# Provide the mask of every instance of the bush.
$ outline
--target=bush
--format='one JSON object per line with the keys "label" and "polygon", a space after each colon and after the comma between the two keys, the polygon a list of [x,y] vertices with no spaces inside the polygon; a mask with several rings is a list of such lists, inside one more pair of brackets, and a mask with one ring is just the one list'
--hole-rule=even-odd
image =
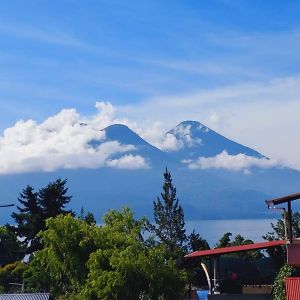
{"label": "bush", "polygon": [[273,288],[273,299],[276,300],[281,300],[286,299],[285,288],[285,278],[288,277],[292,276],[295,271],[295,269],[291,266],[287,264],[283,265],[276,276]]}

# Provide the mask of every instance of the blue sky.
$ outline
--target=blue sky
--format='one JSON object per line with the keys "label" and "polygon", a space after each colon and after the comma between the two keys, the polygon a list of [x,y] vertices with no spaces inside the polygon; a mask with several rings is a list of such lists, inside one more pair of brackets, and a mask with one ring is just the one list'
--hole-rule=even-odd
{"label": "blue sky", "polygon": [[125,118],[141,132],[156,122],[162,122],[160,129],[170,129],[183,119],[195,119],[229,137],[254,148],[271,157],[285,160],[287,164],[300,168],[298,133],[300,126],[299,115],[300,107],[300,1],[258,0],[155,1],[99,1],[41,1],[11,1],[2,1],[0,13],[0,127],[1,133],[21,119],[31,119],[41,122],[65,108],[74,108],[83,116],[94,115],[96,101],[109,101],[116,110],[116,117]]}

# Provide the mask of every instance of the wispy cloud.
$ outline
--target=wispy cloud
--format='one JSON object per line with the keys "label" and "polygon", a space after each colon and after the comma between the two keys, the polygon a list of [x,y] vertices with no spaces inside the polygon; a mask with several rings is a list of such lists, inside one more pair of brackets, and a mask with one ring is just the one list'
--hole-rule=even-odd
{"label": "wispy cloud", "polygon": [[234,76],[239,76],[245,78],[265,78],[266,76],[263,71],[253,66],[248,68],[246,68],[243,66],[235,63],[223,61],[213,61],[209,59],[207,60],[198,58],[198,59],[192,61],[189,59],[179,59],[175,60],[165,59],[156,59],[138,59],[136,60],[146,64],[159,67],[163,69],[167,69],[171,71],[178,71],[195,75],[199,75],[207,77]]}
{"label": "wispy cloud", "polygon": [[64,33],[58,30],[46,30],[30,27],[25,25],[17,24],[8,24],[0,23],[0,34],[12,36],[17,38],[28,39],[39,41],[44,43],[55,44],[63,46],[67,46],[84,48],[89,49],[91,46],[88,44],[83,42],[75,37],[71,36],[70,34]]}

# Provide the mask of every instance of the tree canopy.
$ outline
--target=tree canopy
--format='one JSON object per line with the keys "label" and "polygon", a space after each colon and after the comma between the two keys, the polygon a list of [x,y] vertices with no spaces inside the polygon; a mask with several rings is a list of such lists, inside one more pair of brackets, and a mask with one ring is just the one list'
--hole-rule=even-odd
{"label": "tree canopy", "polygon": [[9,229],[9,228],[5,226],[1,226],[0,229],[0,266],[3,266],[14,262],[20,260],[24,257],[24,250],[21,243],[18,239],[15,233],[10,230]]}
{"label": "tree canopy", "polygon": [[[231,240],[232,233],[228,232],[227,231],[220,239],[216,245],[216,248],[220,248],[234,246],[247,245],[255,243],[251,240],[246,238],[239,234],[238,234]],[[261,251],[257,250],[251,250],[249,251],[240,252],[229,254],[227,255],[230,256],[234,256],[247,259],[254,259],[263,257]]]}
{"label": "tree canopy", "polygon": [[[32,270],[36,269],[36,273],[42,270],[48,275],[49,288],[54,295],[71,295],[75,298],[79,295],[85,299],[119,300],[124,299],[151,299],[155,300],[180,299],[184,289],[184,273],[178,270],[172,258],[166,259],[166,248],[155,245],[150,246],[143,238],[143,233],[147,220],[145,219],[136,220],[131,210],[126,208],[121,211],[112,210],[103,217],[104,224],[100,226],[75,218],[71,215],[62,215],[46,220],[46,229],[38,235],[43,243],[43,249],[34,253],[31,263],[32,267],[30,275],[35,274]],[[27,282],[31,281],[29,276]]]}

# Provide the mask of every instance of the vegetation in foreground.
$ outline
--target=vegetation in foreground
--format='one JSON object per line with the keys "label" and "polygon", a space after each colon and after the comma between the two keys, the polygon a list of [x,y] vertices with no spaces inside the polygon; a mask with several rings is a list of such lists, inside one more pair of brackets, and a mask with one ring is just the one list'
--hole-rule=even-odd
{"label": "vegetation in foreground", "polygon": [[[135,219],[133,213],[128,207],[120,211],[112,210],[103,216],[103,225],[98,226],[92,214],[85,214],[83,208],[79,216],[66,208],[72,197],[68,195],[67,181],[59,179],[36,192],[31,186],[27,186],[20,194],[18,212],[12,213],[16,226],[7,225],[0,228],[0,246],[2,254],[0,258],[0,292],[6,292],[21,289],[11,285],[12,282],[23,283],[27,292],[48,291],[57,299],[91,300],[98,299],[110,300],[135,299],[155,300],[182,299],[191,287],[198,284],[201,277],[198,260],[184,260],[184,254],[192,251],[209,249],[209,244],[194,231],[188,237],[185,231],[184,212],[176,196],[176,189],[173,185],[170,173],[166,170],[164,174],[163,191],[154,203],[154,222],[150,223],[146,218]],[[225,233],[215,247],[222,247],[254,243],[238,234],[231,240],[231,233]],[[256,251],[251,251],[238,255],[232,255],[239,259],[250,260],[261,258],[263,253]],[[273,228],[275,232],[266,234],[265,238],[269,240],[280,238],[282,233],[280,220]],[[279,268],[282,264],[283,248],[279,248],[269,253]],[[295,224],[295,236],[299,232]]]}

